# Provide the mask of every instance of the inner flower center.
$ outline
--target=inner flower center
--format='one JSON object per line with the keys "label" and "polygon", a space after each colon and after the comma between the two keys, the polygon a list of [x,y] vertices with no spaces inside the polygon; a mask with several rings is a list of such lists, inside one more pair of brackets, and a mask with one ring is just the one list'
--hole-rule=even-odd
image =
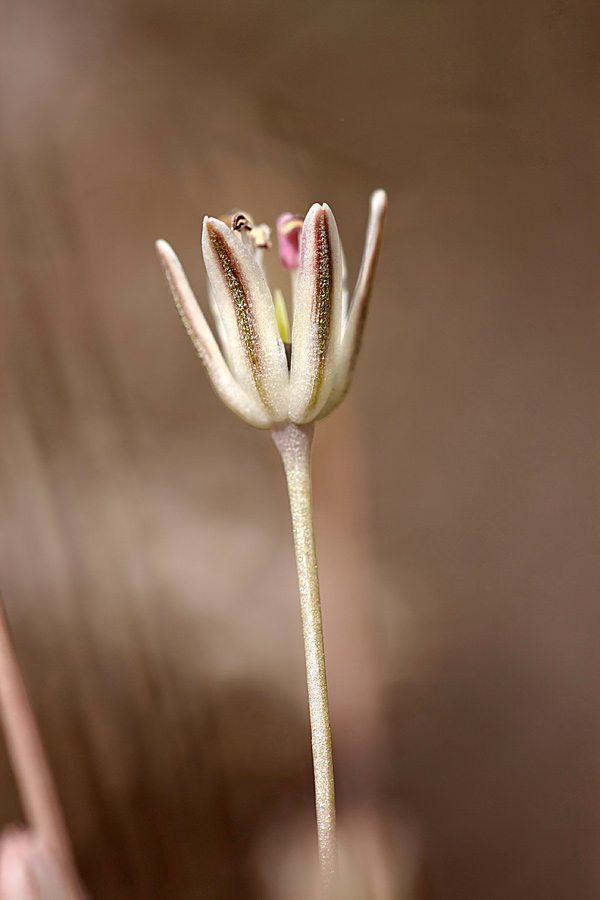
{"label": "inner flower center", "polygon": [[[300,239],[303,226],[303,218],[291,213],[284,213],[277,218],[278,250],[281,263],[290,273],[292,305],[293,305],[300,254]],[[231,230],[237,233],[262,268],[262,257],[264,250],[271,248],[271,229],[265,224],[256,225],[249,213],[241,210],[233,210],[221,219]],[[283,293],[278,287],[272,293],[278,330],[285,349],[288,366],[290,370],[292,349],[290,320]]]}

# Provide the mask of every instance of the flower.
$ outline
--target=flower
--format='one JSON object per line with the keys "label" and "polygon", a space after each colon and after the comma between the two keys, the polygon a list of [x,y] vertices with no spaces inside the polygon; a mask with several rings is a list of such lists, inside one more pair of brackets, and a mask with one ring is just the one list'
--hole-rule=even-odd
{"label": "flower", "polygon": [[348,304],[343,253],[333,212],[327,204],[313,204],[304,220],[285,212],[278,220],[280,258],[291,273],[293,320],[290,334],[285,303],[279,290],[271,294],[262,267],[262,254],[270,245],[270,231],[266,225],[255,226],[248,213],[233,213],[223,219],[205,217],[201,244],[207,273],[209,299],[220,343],[215,338],[201,310],[178,259],[170,245],[160,239],[156,245],[175,304],[215,390],[224,403],[249,424],[261,428],[276,428],[291,423],[302,425],[326,416],[338,406],[350,387],[359,350],[382,236],[387,200],[384,190],[373,192],[363,257],[352,300]]}

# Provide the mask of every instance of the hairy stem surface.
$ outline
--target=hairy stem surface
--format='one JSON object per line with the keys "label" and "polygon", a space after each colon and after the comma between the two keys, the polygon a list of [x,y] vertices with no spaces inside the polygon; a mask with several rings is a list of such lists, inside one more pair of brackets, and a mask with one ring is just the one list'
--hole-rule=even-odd
{"label": "hairy stem surface", "polygon": [[285,471],[291,510],[303,629],[314,773],[318,842],[324,897],[332,896],[337,874],[336,814],[331,736],[320,597],[313,523],[311,469],[311,453],[314,425],[298,426],[291,424],[272,431],[273,439],[281,455]]}

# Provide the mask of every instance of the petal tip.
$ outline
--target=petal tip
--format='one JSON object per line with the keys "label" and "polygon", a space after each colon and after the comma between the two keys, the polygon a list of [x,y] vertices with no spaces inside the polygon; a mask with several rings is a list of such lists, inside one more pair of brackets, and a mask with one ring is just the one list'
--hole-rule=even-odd
{"label": "petal tip", "polygon": [[209,216],[205,216],[203,220],[203,233],[214,233],[227,234],[230,230],[227,225],[217,218]]}
{"label": "petal tip", "polygon": [[323,205],[318,203],[314,203],[309,209],[305,218],[305,222],[304,223],[305,227],[312,222],[315,217],[321,212],[322,213],[324,209]]}
{"label": "petal tip", "polygon": [[160,262],[165,270],[173,270],[174,267],[182,267],[174,250],[168,242],[162,239],[160,239],[155,242],[155,248]]}
{"label": "petal tip", "polygon": [[371,195],[370,201],[373,211],[380,213],[384,212],[387,207],[387,194],[385,190],[381,189],[376,189]]}
{"label": "petal tip", "polygon": [[213,217],[205,216],[203,220],[202,235],[201,242],[204,255],[206,260],[206,254],[211,246],[212,240],[216,234],[222,235],[221,229],[218,227],[224,225],[220,221]]}
{"label": "petal tip", "polygon": [[332,225],[337,228],[337,225],[334,213],[330,206],[326,203],[323,203],[322,206],[323,214],[325,219],[329,225]]}
{"label": "petal tip", "polygon": [[163,239],[159,239],[155,241],[155,248],[158,255],[161,259],[174,255],[174,251],[168,242]]}
{"label": "petal tip", "polygon": [[208,240],[212,237],[218,236],[230,246],[232,246],[232,239],[235,239],[235,247],[239,243],[242,247],[243,244],[238,235],[230,229],[228,225],[219,219],[215,217],[206,216],[203,221],[203,240]]}

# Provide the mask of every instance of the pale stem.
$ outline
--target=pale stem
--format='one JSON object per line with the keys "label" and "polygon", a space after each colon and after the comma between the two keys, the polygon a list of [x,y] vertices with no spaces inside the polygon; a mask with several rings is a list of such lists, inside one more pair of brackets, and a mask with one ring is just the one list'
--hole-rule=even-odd
{"label": "pale stem", "polygon": [[58,863],[75,899],[82,897],[70,842],[57,791],[43,746],[33,709],[28,696],[10,633],[2,598],[0,596],[0,715],[8,753],[26,819],[29,825],[41,838]]}
{"label": "pale stem", "polygon": [[330,721],[320,597],[313,523],[311,469],[311,449],[315,424],[300,426],[290,424],[280,429],[273,429],[272,436],[282,458],[286,476],[292,520],[303,630],[311,732],[319,855],[324,897],[333,896],[337,875],[337,851],[335,797]]}

